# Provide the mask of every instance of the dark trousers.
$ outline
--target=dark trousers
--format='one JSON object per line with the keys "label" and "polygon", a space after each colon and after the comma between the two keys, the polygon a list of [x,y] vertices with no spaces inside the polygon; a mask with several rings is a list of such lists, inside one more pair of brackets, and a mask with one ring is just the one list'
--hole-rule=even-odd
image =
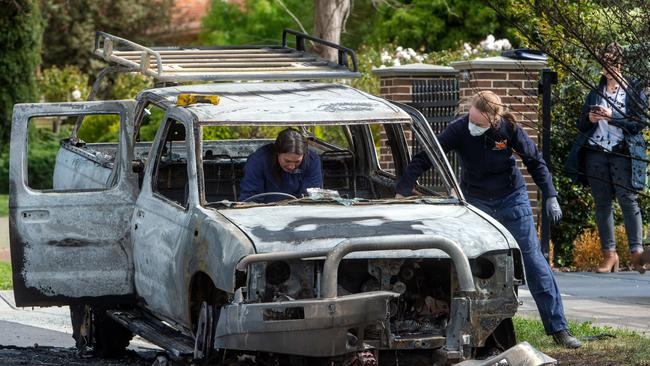
{"label": "dark trousers", "polygon": [[488,200],[465,196],[468,202],[491,216],[502,224],[514,237],[520,248],[523,258],[527,284],[536,303],[542,321],[547,334],[551,334],[568,328],[564,313],[561,295],[550,266],[542,254],[532,214],[532,210],[527,191],[524,186],[504,198]]}
{"label": "dark trousers", "polygon": [[596,209],[595,213],[602,251],[616,251],[616,245],[614,233],[613,203],[615,196],[621,208],[629,244],[630,252],[643,252],[642,237],[642,218],[637,199],[638,195],[631,185],[631,162],[630,158],[600,151],[587,150],[585,154],[585,170],[595,204]]}

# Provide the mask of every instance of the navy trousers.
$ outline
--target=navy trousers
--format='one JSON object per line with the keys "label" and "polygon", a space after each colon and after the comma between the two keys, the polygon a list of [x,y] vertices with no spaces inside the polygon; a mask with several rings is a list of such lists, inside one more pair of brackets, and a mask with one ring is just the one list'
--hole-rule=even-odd
{"label": "navy trousers", "polygon": [[547,334],[551,334],[568,329],[560,293],[550,266],[542,254],[533,218],[531,206],[525,186],[523,186],[504,198],[489,200],[466,196],[468,202],[491,216],[502,224],[513,235],[521,250],[523,258],[527,284],[535,301]]}

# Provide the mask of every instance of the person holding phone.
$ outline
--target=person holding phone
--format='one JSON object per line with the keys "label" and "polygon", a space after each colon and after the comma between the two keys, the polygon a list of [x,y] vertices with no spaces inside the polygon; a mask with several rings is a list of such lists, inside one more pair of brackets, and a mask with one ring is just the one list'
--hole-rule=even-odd
{"label": "person holding phone", "polygon": [[577,122],[579,134],[571,149],[566,166],[568,176],[575,182],[587,183],[590,187],[596,208],[595,215],[603,256],[603,260],[595,272],[602,273],[618,271],[619,264],[614,233],[613,206],[613,198],[616,197],[622,210],[633,268],[643,273],[646,269],[639,261],[643,251],[642,236],[642,218],[638,203],[637,191],[645,189],[647,168],[646,157],[646,144],[642,134],[646,123],[647,97],[638,83],[622,75],[623,51],[619,44],[613,43],[604,48],[602,75],[598,86],[587,95],[581,114]]}

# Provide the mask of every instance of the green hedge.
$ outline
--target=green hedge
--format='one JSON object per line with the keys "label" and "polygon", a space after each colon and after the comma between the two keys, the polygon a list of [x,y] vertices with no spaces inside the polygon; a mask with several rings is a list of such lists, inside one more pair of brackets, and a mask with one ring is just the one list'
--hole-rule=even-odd
{"label": "green hedge", "polygon": [[34,0],[15,0],[3,4],[0,14],[0,53],[0,193],[8,191],[8,164],[7,155],[10,132],[12,110],[15,103],[26,102],[32,102],[37,100],[36,79],[36,71],[40,62],[40,55],[42,31],[43,27],[38,2]]}
{"label": "green hedge", "polygon": [[32,102],[37,100],[36,79],[36,71],[40,62],[40,56],[42,29],[41,16],[37,0],[16,0],[4,3],[0,15],[0,64],[0,146],[4,146],[9,139],[12,109],[15,103],[26,102]]}

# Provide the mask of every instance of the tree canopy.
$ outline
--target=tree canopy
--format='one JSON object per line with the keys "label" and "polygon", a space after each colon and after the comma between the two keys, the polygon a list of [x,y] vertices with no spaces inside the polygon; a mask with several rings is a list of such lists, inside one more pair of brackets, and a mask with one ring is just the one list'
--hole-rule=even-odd
{"label": "tree canopy", "polygon": [[[456,47],[463,42],[476,42],[483,39],[489,34],[499,36],[510,35],[509,30],[498,21],[496,12],[479,0],[357,0],[351,2],[350,13],[341,35],[341,44],[357,49],[362,45],[380,46],[388,43],[428,51],[442,50]],[[314,22],[314,2],[297,0],[246,0],[242,6],[220,0],[215,0],[209,13],[203,20],[204,30],[200,41],[205,44],[277,44],[283,28],[300,29],[299,22],[308,33],[312,33]]]}
{"label": "tree canopy", "polygon": [[0,14],[0,70],[0,148],[6,147],[9,140],[12,110],[15,103],[28,102],[37,102],[36,72],[41,60],[40,55],[42,27],[41,14],[36,0],[16,0],[3,5],[3,10]]}

